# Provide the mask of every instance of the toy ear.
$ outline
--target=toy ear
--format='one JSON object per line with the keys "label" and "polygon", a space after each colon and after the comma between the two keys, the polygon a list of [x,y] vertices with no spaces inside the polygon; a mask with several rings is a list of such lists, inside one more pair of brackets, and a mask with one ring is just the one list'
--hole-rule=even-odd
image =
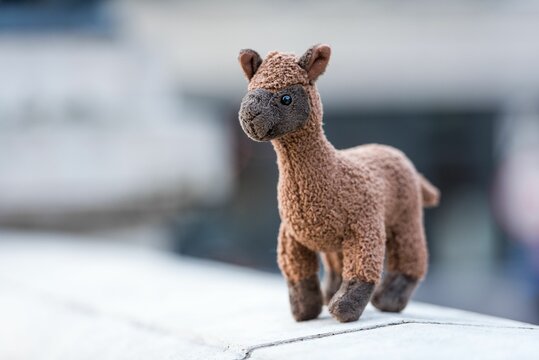
{"label": "toy ear", "polygon": [[331,53],[331,48],[327,45],[323,44],[315,45],[306,51],[304,55],[298,60],[298,64],[305,70],[307,71],[308,77],[312,82],[316,81],[319,76],[323,74],[329,62],[330,57]]}
{"label": "toy ear", "polygon": [[256,51],[249,49],[244,49],[240,51],[238,59],[243,70],[248,80],[252,78],[258,69],[262,62],[260,55]]}

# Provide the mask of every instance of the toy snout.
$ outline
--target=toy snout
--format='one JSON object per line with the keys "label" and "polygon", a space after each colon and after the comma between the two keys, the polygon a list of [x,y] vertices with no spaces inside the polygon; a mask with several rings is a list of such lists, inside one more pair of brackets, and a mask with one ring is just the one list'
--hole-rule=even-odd
{"label": "toy snout", "polygon": [[310,112],[310,108],[308,96],[302,85],[294,85],[275,92],[263,89],[257,89],[249,91],[245,96],[242,101],[239,113],[239,119],[244,132],[252,139],[256,141],[266,141],[275,139],[284,135],[295,131],[304,126],[308,119]]}
{"label": "toy snout", "polygon": [[269,91],[261,89],[257,89],[248,92],[243,99],[240,107],[239,116],[241,126],[245,133],[252,139],[256,141],[263,141],[270,140],[274,134],[274,128],[276,116],[275,111],[272,107],[271,102],[274,94]]}

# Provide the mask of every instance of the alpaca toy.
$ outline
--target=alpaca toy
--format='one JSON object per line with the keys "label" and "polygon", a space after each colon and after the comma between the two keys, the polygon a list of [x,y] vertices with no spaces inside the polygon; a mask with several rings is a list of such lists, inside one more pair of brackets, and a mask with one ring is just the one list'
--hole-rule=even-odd
{"label": "alpaca toy", "polygon": [[[400,151],[388,146],[373,144],[342,150],[335,149],[326,138],[322,126],[322,106],[315,82],[325,70],[330,59],[331,49],[326,45],[317,45],[309,49],[300,59],[291,54],[272,52],[263,61],[257,52],[249,49],[240,51],[239,62],[249,82],[248,91],[241,104],[239,119],[244,132],[252,139],[258,141],[271,141],[276,152],[279,172],[278,198],[281,223],[278,238],[278,264],[288,284],[291,310],[297,322],[317,318],[325,302],[333,317],[342,322],[357,321],[370,300],[379,311],[398,312],[404,309],[414,289],[426,273],[428,256],[423,225],[423,207],[438,205],[439,191],[417,172],[410,160]],[[317,252],[319,252],[326,270],[323,289],[319,285]],[[384,264],[386,258],[386,274],[381,282]]]}

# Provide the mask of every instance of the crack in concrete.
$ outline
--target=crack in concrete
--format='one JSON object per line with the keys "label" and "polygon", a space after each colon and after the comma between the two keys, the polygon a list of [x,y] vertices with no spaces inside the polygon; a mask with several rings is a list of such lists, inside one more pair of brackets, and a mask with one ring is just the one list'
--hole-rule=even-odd
{"label": "crack in concrete", "polygon": [[[10,284],[16,289],[33,294],[39,299],[47,303],[62,307],[76,313],[87,316],[102,316],[107,317],[112,320],[117,320],[136,328],[158,334],[162,336],[170,336],[174,337],[178,335],[168,329],[143,322],[137,319],[133,319],[129,317],[111,313],[105,313],[98,309],[87,304],[78,301],[61,299],[54,295],[46,291],[30,287],[25,284],[2,278],[2,280]],[[539,330],[539,327],[514,326],[510,326],[448,322],[406,319],[402,320],[353,329],[303,336],[255,345],[241,350],[235,350],[242,353],[238,360],[244,360],[249,359],[255,350],[299,342],[307,341],[339,335],[359,332],[394,326],[413,324],[441,325],[488,328],[514,329],[521,330]],[[230,344],[223,350],[226,352],[230,351]],[[219,348],[209,344],[205,344],[207,347]]]}
{"label": "crack in concrete", "polygon": [[403,319],[398,321],[382,324],[378,324],[361,328],[353,329],[317,334],[288,339],[251,346],[243,350],[244,352],[243,356],[236,360],[245,360],[251,358],[253,352],[260,349],[283,345],[300,342],[314,340],[339,335],[359,332],[371,330],[388,327],[412,324],[424,324],[431,325],[454,326],[489,328],[514,329],[521,330],[532,330],[534,331],[539,330],[539,327],[511,326],[480,324],[449,322],[426,321],[407,319]]}

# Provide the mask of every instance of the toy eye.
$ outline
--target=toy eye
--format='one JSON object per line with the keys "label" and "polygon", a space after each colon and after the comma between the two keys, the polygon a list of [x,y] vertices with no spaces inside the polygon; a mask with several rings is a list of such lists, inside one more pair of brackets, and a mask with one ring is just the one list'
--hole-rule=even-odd
{"label": "toy eye", "polygon": [[286,105],[290,105],[292,102],[292,97],[289,95],[283,95],[280,100],[281,104]]}

